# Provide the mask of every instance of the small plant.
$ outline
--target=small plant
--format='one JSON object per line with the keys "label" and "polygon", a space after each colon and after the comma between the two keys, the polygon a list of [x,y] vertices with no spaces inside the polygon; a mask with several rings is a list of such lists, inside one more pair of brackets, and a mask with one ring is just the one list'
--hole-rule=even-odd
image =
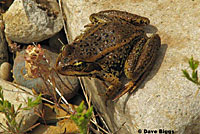
{"label": "small plant", "polygon": [[0,124],[0,126],[3,130],[4,128],[5,133],[14,134],[23,134],[22,130],[20,129],[22,121],[23,121],[23,117],[19,122],[19,124],[16,120],[17,115],[18,115],[20,110],[28,110],[36,106],[40,103],[41,103],[41,93],[34,101],[30,98],[28,98],[28,102],[27,107],[22,108],[22,104],[21,103],[15,111],[15,109],[14,104],[12,104],[7,100],[5,100],[3,93],[2,87],[0,85],[0,112],[4,114],[5,115],[6,123],[7,126],[6,126],[2,124]]}
{"label": "small plant", "polygon": [[28,106],[22,109],[26,110],[29,110],[38,105],[41,103],[41,98],[42,94],[39,94],[36,98],[35,100],[31,100],[33,99],[28,97],[27,105]]}
{"label": "small plant", "polygon": [[71,119],[75,122],[79,129],[81,134],[87,134],[88,126],[89,123],[92,116],[93,109],[92,105],[86,112],[86,108],[83,101],[82,103],[81,101],[81,103],[77,109],[76,108],[76,113],[73,115],[71,115]]}
{"label": "small plant", "polygon": [[193,59],[193,58],[192,56],[189,60],[189,62],[188,62],[190,67],[192,71],[192,72],[190,75],[186,69],[182,70],[182,71],[184,75],[184,77],[185,77],[190,81],[194,83],[199,86],[200,86],[200,81],[199,80],[197,68],[199,65],[199,61]]}
{"label": "small plant", "polygon": [[[62,108],[61,104],[60,106],[60,101],[65,103],[65,104],[69,106],[69,111],[73,113],[74,112],[67,101],[59,90],[60,86],[58,86],[57,81],[54,77],[58,77],[63,84],[70,90],[71,90],[63,81],[59,76],[53,67],[50,66],[50,60],[47,55],[46,51],[38,44],[39,45],[29,45],[26,49],[26,51],[24,55],[25,60],[25,64],[26,74],[23,76],[28,79],[35,78],[41,78],[47,88],[42,91],[41,91],[43,95],[48,94],[46,95],[50,95],[53,100],[55,104]],[[60,96],[61,99],[58,99],[56,93]],[[54,90],[51,90],[52,89]]]}

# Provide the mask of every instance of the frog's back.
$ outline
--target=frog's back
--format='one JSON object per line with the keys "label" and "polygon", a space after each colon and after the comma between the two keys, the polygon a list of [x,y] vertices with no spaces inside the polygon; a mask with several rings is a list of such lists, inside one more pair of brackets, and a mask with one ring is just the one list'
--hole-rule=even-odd
{"label": "frog's back", "polygon": [[127,22],[123,21],[118,21],[114,22],[100,23],[98,24],[93,26],[89,29],[83,34],[82,38],[76,40],[72,45],[76,46],[77,51],[76,55],[77,59],[78,57],[82,57],[82,59],[87,61],[92,62],[102,57],[102,55],[105,55],[114,50],[121,47],[125,44],[127,44],[131,41],[135,39],[139,39],[144,32],[143,31],[140,27],[137,27]]}

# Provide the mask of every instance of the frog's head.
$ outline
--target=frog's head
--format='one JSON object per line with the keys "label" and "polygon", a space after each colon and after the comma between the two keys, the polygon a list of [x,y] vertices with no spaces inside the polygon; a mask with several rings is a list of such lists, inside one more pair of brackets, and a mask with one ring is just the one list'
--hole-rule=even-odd
{"label": "frog's head", "polygon": [[90,65],[93,63],[87,62],[85,61],[78,56],[78,50],[72,45],[66,45],[63,50],[62,53],[60,53],[56,61],[56,70],[61,74],[69,76],[81,76],[88,75],[88,73],[91,69]]}

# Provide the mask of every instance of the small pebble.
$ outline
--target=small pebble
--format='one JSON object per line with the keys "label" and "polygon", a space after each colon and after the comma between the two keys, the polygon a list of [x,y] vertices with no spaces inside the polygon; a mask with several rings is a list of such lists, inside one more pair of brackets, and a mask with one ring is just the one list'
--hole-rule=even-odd
{"label": "small pebble", "polygon": [[11,71],[12,69],[12,65],[10,63],[6,62],[5,62],[1,64],[0,69],[0,78],[5,79],[3,80],[11,81],[12,79],[12,75]]}

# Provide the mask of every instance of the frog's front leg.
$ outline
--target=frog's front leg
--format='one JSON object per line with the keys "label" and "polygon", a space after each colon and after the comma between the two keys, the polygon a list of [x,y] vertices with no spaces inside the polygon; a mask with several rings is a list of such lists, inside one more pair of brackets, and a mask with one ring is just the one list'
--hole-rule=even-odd
{"label": "frog's front leg", "polygon": [[[141,83],[146,77],[149,73],[151,69],[154,64],[155,60],[157,56],[158,51],[161,45],[161,43],[159,35],[155,34],[150,38],[148,39],[147,40],[144,44],[145,38],[141,39],[141,41],[136,44],[136,49],[133,49],[125,63],[125,67],[124,70],[126,77],[132,80],[125,85],[125,89],[123,89],[122,93],[116,97],[114,98],[116,99],[120,97],[124,94],[130,90],[130,92],[133,92]],[[141,52],[141,54],[139,55],[137,54],[137,50]],[[137,46],[143,46],[143,47],[139,49]]]}
{"label": "frog's front leg", "polygon": [[95,77],[100,78],[100,79],[105,81],[111,84],[106,90],[106,91],[105,95],[107,100],[110,99],[114,98],[114,97],[120,88],[121,88],[122,84],[120,80],[118,79],[120,78],[118,78],[111,73],[108,73],[104,71],[102,71],[95,76]]}
{"label": "frog's front leg", "polygon": [[124,11],[112,10],[104,10],[106,11],[101,11],[98,13],[92,13],[94,14],[90,15],[90,18],[89,18],[92,23],[106,23],[104,22],[119,20],[126,21],[134,25],[141,26],[147,25],[151,22],[150,21],[148,18],[144,17],[134,14],[129,13]]}

